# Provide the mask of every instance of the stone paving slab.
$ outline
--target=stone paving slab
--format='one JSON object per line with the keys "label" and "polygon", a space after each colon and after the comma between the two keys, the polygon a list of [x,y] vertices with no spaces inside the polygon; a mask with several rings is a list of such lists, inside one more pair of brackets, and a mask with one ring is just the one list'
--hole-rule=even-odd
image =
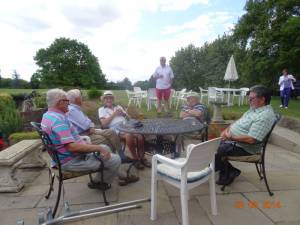
{"label": "stone paving slab", "polygon": [[223,224],[230,225],[251,225],[255,224],[266,225],[274,225],[275,223],[267,217],[259,210],[255,208],[251,208],[246,205],[242,208],[238,208],[237,206],[241,201],[245,203],[246,199],[242,194],[231,194],[229,195],[218,195],[217,197],[218,215],[214,217],[211,213],[209,201],[210,202],[209,196],[201,196],[197,197],[198,200],[201,207],[206,211],[209,218],[212,222],[213,225],[225,225]]}
{"label": "stone paving slab", "polygon": [[28,209],[36,207],[38,203],[42,197],[38,195],[36,196],[15,196],[7,194],[1,194],[0,197],[0,203],[1,201],[0,207],[1,211],[3,209]]}
{"label": "stone paving slab", "polygon": [[[189,209],[189,218],[190,225],[197,225],[201,224],[202,225],[211,225],[211,222],[206,212],[200,205],[197,199],[198,198],[190,198],[188,205]],[[177,217],[179,222],[181,223],[182,219],[181,212],[180,198],[178,197],[172,197],[171,200],[173,207],[175,208],[176,216]]]}
{"label": "stone paving slab", "polygon": [[[246,163],[239,163],[235,164],[238,168],[242,170],[242,174],[235,181],[231,186],[225,188],[225,192],[221,191],[217,184],[217,202],[219,214],[216,216],[211,216],[208,183],[202,185],[192,190],[190,194],[189,209],[191,224],[232,225],[246,225],[251,224],[274,225],[300,225],[300,194],[300,155],[292,152],[286,151],[273,145],[269,145],[270,149],[266,159],[267,175],[271,189],[275,192],[275,196],[271,198],[266,191],[264,182],[260,181],[254,166]],[[0,220],[0,224],[16,224],[17,219],[25,218],[25,225],[37,225],[37,213],[40,211],[45,211],[45,207],[52,206],[54,202],[57,189],[57,179],[55,183],[55,191],[49,200],[44,200],[44,195],[48,190],[48,171],[43,168],[32,183],[26,183],[25,187],[20,193],[8,194],[0,194],[1,209]],[[150,202],[141,203],[142,208],[118,213],[106,216],[92,218],[82,221],[67,223],[70,224],[93,224],[131,225],[138,224],[146,225],[159,224],[176,225],[181,223],[181,214],[178,189],[174,188],[164,182],[159,182],[158,191],[158,218],[155,222],[150,220]],[[101,192],[97,190],[92,190],[87,187],[88,176],[82,176],[65,182],[66,194],[66,198],[70,204],[72,211],[89,208],[103,206],[103,202]],[[150,197],[151,169],[146,169],[143,171],[138,171],[140,178],[139,182],[130,184],[124,187],[119,187],[116,181],[114,184],[112,190],[107,193],[108,199],[111,203],[128,201]],[[278,199],[283,205],[281,209],[249,208],[249,200],[257,200],[259,204],[263,204],[264,199]],[[245,204],[243,208],[238,208],[237,204],[241,202]],[[62,213],[62,203],[58,209],[58,214]]]}
{"label": "stone paving slab", "polygon": [[16,225],[18,220],[22,220],[25,221],[25,225],[38,225],[38,211],[39,213],[41,209],[34,208],[32,209],[8,209],[2,210],[1,208],[0,219],[0,224],[7,225]]}
{"label": "stone paving slab", "polygon": [[278,191],[274,192],[274,196],[270,197],[262,193],[245,193],[246,198],[253,201],[258,203],[261,211],[268,217],[277,223],[281,222],[300,221],[300,190],[291,190],[287,191]]}

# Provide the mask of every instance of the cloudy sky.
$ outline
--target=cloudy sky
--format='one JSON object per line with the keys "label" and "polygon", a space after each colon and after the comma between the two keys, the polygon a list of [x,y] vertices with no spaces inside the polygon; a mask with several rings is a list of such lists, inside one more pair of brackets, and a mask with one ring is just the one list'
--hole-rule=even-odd
{"label": "cloudy sky", "polygon": [[192,43],[196,46],[201,46],[205,42],[209,42],[225,32],[228,33],[244,12],[243,10],[246,0],[50,0],[28,0],[24,1],[16,0],[0,0],[0,27],[1,31],[0,38],[0,68],[2,77],[10,77],[14,69],[20,74],[22,79],[30,80],[31,75],[38,69],[33,58],[39,48],[47,48],[56,38],[65,37],[77,40],[86,44],[99,60],[100,66],[109,81],[118,81],[127,76],[132,82],[148,79],[158,65],[160,56],[166,56],[169,60],[177,50]]}

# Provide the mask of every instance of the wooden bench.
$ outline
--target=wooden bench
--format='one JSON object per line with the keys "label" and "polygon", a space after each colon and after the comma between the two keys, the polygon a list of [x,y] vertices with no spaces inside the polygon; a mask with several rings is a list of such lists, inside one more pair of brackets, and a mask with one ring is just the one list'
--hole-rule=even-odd
{"label": "wooden bench", "polygon": [[41,156],[41,140],[24,140],[15,144],[0,152],[0,192],[18,192],[24,187],[24,183],[18,179],[15,175],[16,169],[21,168],[32,168],[45,167],[46,163]]}

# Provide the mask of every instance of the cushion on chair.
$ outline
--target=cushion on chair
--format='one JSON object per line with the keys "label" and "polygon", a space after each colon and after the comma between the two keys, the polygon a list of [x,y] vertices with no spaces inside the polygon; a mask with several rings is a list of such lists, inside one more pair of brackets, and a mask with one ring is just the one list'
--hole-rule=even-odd
{"label": "cushion on chair", "polygon": [[229,158],[227,159],[233,161],[248,162],[261,162],[261,155],[259,154],[254,154],[256,155],[240,156],[230,156],[226,157]]}
{"label": "cushion on chair", "polygon": [[[93,171],[76,172],[72,171],[62,171],[62,176],[64,181],[65,180],[78,177],[80,176],[87,175],[91,173],[93,173]],[[51,169],[55,174],[58,178],[59,175],[59,172],[57,168],[55,167],[51,168]]]}
{"label": "cushion on chair", "polygon": [[[158,174],[162,175],[175,180],[178,181],[182,180],[181,179],[181,170],[170,166],[165,164],[158,164],[157,166],[157,170]],[[188,172],[187,181],[189,183],[195,182],[200,180],[210,175],[212,171],[210,167],[206,167],[206,168],[200,171],[194,172]],[[174,160],[181,162],[185,160],[185,158],[178,158]]]}

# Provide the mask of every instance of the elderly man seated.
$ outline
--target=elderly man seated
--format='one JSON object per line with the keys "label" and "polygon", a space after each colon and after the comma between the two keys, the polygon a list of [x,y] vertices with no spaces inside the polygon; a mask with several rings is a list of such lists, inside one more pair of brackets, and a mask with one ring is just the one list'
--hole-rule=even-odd
{"label": "elderly man seated", "polygon": [[151,164],[144,157],[144,139],[142,135],[138,135],[126,133],[121,133],[117,130],[117,126],[125,121],[128,116],[125,111],[121,106],[114,104],[114,96],[112,91],[105,91],[102,97],[102,99],[104,106],[98,109],[99,118],[103,127],[112,129],[119,133],[121,139],[125,140],[126,146],[129,150],[133,158],[140,161],[139,163],[135,163],[136,169],[144,169],[144,166],[151,167]]}
{"label": "elderly man seated", "polygon": [[121,148],[120,139],[116,133],[116,132],[110,129],[95,129],[95,125],[84,113],[81,108],[82,104],[82,96],[80,90],[76,89],[67,91],[67,97],[69,101],[67,116],[69,120],[72,124],[77,130],[80,135],[86,135],[90,137],[92,143],[97,145],[100,144],[106,144],[111,148],[114,153],[118,152]]}
{"label": "elderly man seated", "polygon": [[[215,165],[216,171],[220,171],[220,175],[217,184],[222,185],[228,185],[232,183],[236,177],[240,175],[241,171],[234,167],[228,162],[224,161],[225,156],[245,156],[260,153],[262,148],[261,143],[271,129],[276,119],[273,109],[270,105],[271,94],[269,89],[261,85],[256,85],[250,89],[250,93],[248,97],[250,108],[243,116],[232,124],[222,132],[221,136],[223,140],[220,145],[217,153],[215,157]],[[225,174],[225,163],[228,163],[229,167],[229,173]]]}
{"label": "elderly man seated", "polygon": [[205,118],[207,113],[207,107],[199,102],[199,96],[197,93],[193,92],[187,94],[187,104],[182,107],[180,114],[180,118],[187,119],[196,119],[200,121],[201,122],[206,122],[205,120],[208,118]]}
{"label": "elderly man seated", "polygon": [[[117,175],[121,160],[119,156],[108,151],[108,147],[104,145],[97,145],[87,144],[81,139],[76,130],[67,118],[66,114],[68,111],[69,99],[68,101],[66,92],[60,89],[52,89],[47,92],[47,97],[48,111],[43,116],[41,124],[42,130],[46,132],[59,153],[59,159],[62,165],[62,170],[75,171],[97,170],[100,166],[100,161],[96,158],[99,157],[103,160],[105,169],[104,174],[104,184],[100,183],[101,177],[100,173],[97,173],[95,177],[95,183],[88,183],[89,188],[95,188],[108,189],[114,178]],[[97,157],[93,152],[99,153]]]}

